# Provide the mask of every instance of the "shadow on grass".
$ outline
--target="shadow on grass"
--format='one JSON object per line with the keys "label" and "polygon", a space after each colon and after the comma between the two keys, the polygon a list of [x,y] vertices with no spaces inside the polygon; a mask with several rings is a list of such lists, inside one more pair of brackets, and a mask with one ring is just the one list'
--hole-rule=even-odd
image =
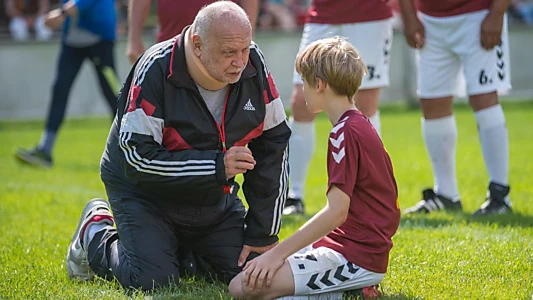
{"label": "shadow on grass", "polygon": [[[214,281],[193,277],[181,277],[179,285],[173,284],[169,286],[150,291],[144,291],[140,289],[133,289],[123,288],[116,279],[110,281],[97,277],[94,282],[85,282],[81,283],[99,286],[104,290],[114,290],[122,292],[125,296],[134,299],[152,299],[156,300],[171,299],[185,299],[189,300],[204,299],[218,299],[227,300],[234,299],[228,294],[228,285],[220,281]],[[377,299],[390,300],[400,300],[423,299],[419,297],[402,294],[387,293],[380,288],[382,296]],[[342,300],[352,300],[361,299],[354,295],[345,293]]]}
{"label": "shadow on grass", "polygon": [[514,213],[503,215],[499,215],[480,217],[475,217],[468,213],[460,212],[462,213],[441,213],[430,215],[402,215],[400,226],[406,228],[420,227],[435,228],[452,224],[464,223],[469,224],[496,225],[502,227],[508,227],[506,226],[528,228],[533,227],[533,216],[525,215],[518,213]]}
{"label": "shadow on grass", "polygon": [[383,294],[382,296],[377,299],[380,300],[412,300],[416,299],[416,300],[420,299],[424,299],[423,298],[405,295],[403,294]]}
{"label": "shadow on grass", "polygon": [[[209,282],[203,279],[191,277],[180,278],[179,285],[172,284],[168,286],[149,291],[144,291],[140,289],[122,288],[115,278],[112,282],[112,286],[118,286],[118,289],[122,289],[123,294],[129,298],[162,300],[163,299],[188,299],[192,300],[201,299],[232,299],[228,293],[228,286],[222,282],[217,281]],[[105,282],[103,278],[101,282]]]}

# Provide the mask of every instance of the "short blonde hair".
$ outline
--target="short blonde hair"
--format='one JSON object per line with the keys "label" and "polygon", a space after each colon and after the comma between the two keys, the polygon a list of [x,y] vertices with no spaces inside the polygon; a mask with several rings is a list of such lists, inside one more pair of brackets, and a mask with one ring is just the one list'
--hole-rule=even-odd
{"label": "short blonde hair", "polygon": [[296,70],[309,85],[316,86],[318,78],[324,81],[337,95],[346,96],[352,101],[361,84],[363,76],[367,74],[368,70],[366,65],[353,45],[348,42],[343,37],[332,37],[318,40],[308,45],[298,56],[296,60]]}

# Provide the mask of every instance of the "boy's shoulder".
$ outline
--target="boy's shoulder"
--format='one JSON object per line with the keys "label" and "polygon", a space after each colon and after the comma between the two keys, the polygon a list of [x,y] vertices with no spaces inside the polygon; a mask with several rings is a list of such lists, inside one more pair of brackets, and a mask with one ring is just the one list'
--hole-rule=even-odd
{"label": "boy's shoulder", "polygon": [[358,139],[358,137],[363,136],[374,131],[374,130],[370,122],[360,111],[356,110],[349,110],[343,114],[343,115],[335,125],[330,132],[330,138],[339,136],[342,134],[345,138],[349,136],[350,138],[354,139]]}

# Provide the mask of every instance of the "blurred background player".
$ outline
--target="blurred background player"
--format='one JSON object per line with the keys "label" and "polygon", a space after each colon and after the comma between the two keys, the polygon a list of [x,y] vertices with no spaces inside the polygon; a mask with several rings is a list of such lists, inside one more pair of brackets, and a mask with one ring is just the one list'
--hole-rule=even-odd
{"label": "blurred background player", "polygon": [[[157,0],[157,11],[159,22],[159,29],[157,37],[157,42],[165,41],[181,33],[184,27],[191,24],[199,10],[204,6],[216,2],[213,0]],[[128,21],[128,41],[126,54],[132,64],[142,55],[145,50],[144,44],[142,40],[142,31],[150,10],[151,0],[129,0]],[[255,28],[260,5],[258,0],[242,0],[233,2],[238,2],[248,15],[254,30]]]}
{"label": "blurred background player", "polygon": [[10,32],[13,39],[20,41],[28,40],[29,36],[29,28],[33,28],[35,32],[35,36],[37,40],[42,41],[50,39],[52,36],[52,31],[45,26],[45,14],[48,12],[50,4],[49,0],[5,0],[5,8],[7,16],[11,19],[9,26]]}
{"label": "blurred background player", "polygon": [[[331,37],[336,35],[345,37],[356,47],[367,64],[369,72],[364,78],[360,89],[355,98],[356,107],[368,118],[376,130],[380,134],[380,121],[378,107],[380,88],[389,85],[389,56],[392,43],[392,10],[387,0],[313,0],[309,9],[307,19],[305,24],[299,52],[312,42],[324,38]],[[315,145],[315,133],[314,122],[315,114],[309,112],[303,97],[301,77],[294,71],[293,81],[294,85],[291,97],[291,103],[292,115],[290,119],[292,133],[290,144],[289,162],[290,166],[290,185],[289,195],[283,214],[304,214],[303,200],[305,183],[309,165],[314,153]]]}
{"label": "blurred background player", "polygon": [[508,185],[509,153],[509,142],[504,113],[499,103],[497,91],[510,89],[509,51],[506,12],[511,0],[451,0],[443,1],[419,0],[417,5],[421,13],[419,19],[413,0],[400,0],[406,38],[409,45],[420,50],[418,89],[423,116],[422,121],[422,133],[432,166],[434,179],[434,188],[423,190],[423,199],[415,206],[405,211],[425,213],[440,210],[462,210],[455,171],[455,162],[457,138],[457,128],[452,109],[454,85],[459,69],[463,67],[469,101],[476,119],[482,151],[490,182],[486,201],[473,215],[501,214],[511,212],[511,204],[508,197],[510,189]]}
{"label": "blurred background player", "polygon": [[52,167],[52,152],[56,139],[57,133],[63,121],[69,94],[73,83],[85,59],[90,59],[96,70],[102,91],[109,105],[110,111],[114,115],[117,108],[117,95],[120,88],[115,70],[114,55],[114,42],[116,33],[116,17],[114,0],[102,0],[98,1],[86,0],[71,0],[64,3],[60,8],[50,11],[46,16],[46,25],[53,29],[63,24],[63,34],[61,42],[61,49],[58,60],[56,76],[52,91],[52,101],[49,110],[45,130],[38,145],[34,148],[29,150],[18,149],[16,156],[20,161],[33,165]]}

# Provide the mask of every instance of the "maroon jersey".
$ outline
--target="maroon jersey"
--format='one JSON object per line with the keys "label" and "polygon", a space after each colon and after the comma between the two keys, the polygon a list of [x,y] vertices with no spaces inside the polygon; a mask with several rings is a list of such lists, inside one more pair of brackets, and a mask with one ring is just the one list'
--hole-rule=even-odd
{"label": "maroon jersey", "polygon": [[[169,39],[181,33],[186,26],[192,24],[199,10],[204,6],[215,2],[218,0],[158,0],[158,13],[160,29],[158,33],[157,40],[159,42]],[[238,2],[237,0],[232,2]]]}
{"label": "maroon jersey", "polygon": [[418,9],[423,13],[431,16],[438,17],[442,17],[451,16],[473,12],[482,10],[489,9],[491,4],[492,0],[443,0],[439,1],[431,0],[418,0]]}
{"label": "maroon jersey", "polygon": [[378,273],[385,273],[387,269],[390,249],[392,248],[392,237],[395,233],[399,225],[400,215],[397,199],[397,188],[390,159],[377,133],[367,118],[355,109],[345,112],[331,131],[329,138],[327,161],[328,171],[328,190],[334,185],[350,196],[350,207],[346,222],[314,244],[313,247],[326,247],[341,253],[348,261],[368,270]]}
{"label": "maroon jersey", "polygon": [[386,19],[392,17],[392,8],[381,0],[313,0],[308,12],[306,23],[333,24],[340,24],[366,22]]}
{"label": "maroon jersey", "polygon": [[38,0],[15,0],[15,6],[16,10],[17,10],[24,15],[32,15],[36,14],[39,10],[39,5]]}
{"label": "maroon jersey", "polygon": [[171,38],[182,32],[183,28],[192,23],[198,12],[203,6],[210,4],[217,0],[158,0],[158,14],[160,27],[157,38],[158,42],[166,40]]}

